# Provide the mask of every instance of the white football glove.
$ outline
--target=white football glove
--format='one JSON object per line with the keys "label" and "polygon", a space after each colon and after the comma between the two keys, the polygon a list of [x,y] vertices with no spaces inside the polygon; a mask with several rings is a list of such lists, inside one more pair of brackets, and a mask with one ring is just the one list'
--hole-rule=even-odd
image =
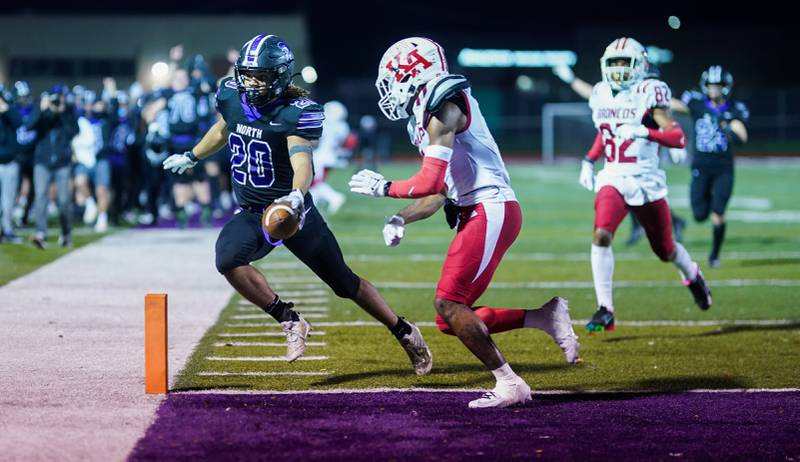
{"label": "white football glove", "polygon": [[163,170],[170,170],[174,173],[181,174],[188,169],[195,167],[198,162],[190,158],[188,152],[183,154],[173,154],[163,161]]}
{"label": "white football glove", "polygon": [[566,84],[571,85],[575,81],[575,77],[574,72],[570,66],[563,64],[562,64],[552,67],[552,72]]}
{"label": "white football glove", "polygon": [[293,189],[289,194],[274,200],[274,202],[289,202],[291,208],[297,212],[300,218],[300,222],[299,227],[301,230],[304,223],[305,214],[304,197],[300,189]]}
{"label": "white football glove", "polygon": [[673,163],[676,164],[680,164],[684,162],[687,158],[687,153],[686,149],[682,148],[669,148],[669,154]]}
{"label": "white football glove", "polygon": [[404,236],[404,219],[398,215],[394,215],[386,219],[383,231],[384,240],[386,245],[390,247],[396,247]]}
{"label": "white football glove", "polygon": [[383,175],[380,174],[367,169],[363,169],[352,176],[349,183],[350,189],[353,192],[375,197],[381,197],[385,195],[384,190],[387,183]]}
{"label": "white football glove", "polygon": [[594,191],[594,172],[593,163],[589,161],[584,159],[581,163],[581,169],[579,179],[579,184],[585,188],[590,191]]}
{"label": "white football glove", "polygon": [[643,125],[636,125],[626,124],[620,126],[616,128],[615,133],[618,138],[625,140],[630,140],[636,138],[647,138],[649,135],[649,130]]}

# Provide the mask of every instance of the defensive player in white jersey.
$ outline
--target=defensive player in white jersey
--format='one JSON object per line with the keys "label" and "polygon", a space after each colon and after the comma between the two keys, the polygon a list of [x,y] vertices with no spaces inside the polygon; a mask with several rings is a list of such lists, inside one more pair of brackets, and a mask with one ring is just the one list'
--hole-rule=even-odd
{"label": "defensive player in white jersey", "polygon": [[347,122],[348,112],[346,107],[340,101],[329,101],[323,105],[325,117],[323,124],[323,131],[318,144],[313,153],[314,177],[309,191],[312,195],[316,205],[324,202],[327,206],[327,211],[331,216],[339,210],[346,200],[345,195],[335,190],[327,181],[330,170],[336,167],[342,167],[339,164],[340,154],[347,149],[346,145],[351,132]]}
{"label": "defensive player in white jersey", "polygon": [[[591,254],[592,270],[598,305],[598,309],[587,326],[588,331],[614,330],[614,306],[612,296],[614,261],[611,245],[615,231],[629,209],[634,213],[644,228],[653,251],[664,262],[674,262],[698,305],[703,311],[711,306],[712,298],[698,265],[693,261],[684,247],[673,239],[670,210],[666,200],[667,190],[665,173],[657,167],[659,144],[671,148],[682,148],[686,145],[684,133],[669,113],[671,94],[669,87],[662,81],[645,78],[648,64],[645,49],[635,39],[624,37],[611,42],[601,59],[602,81],[595,85],[589,103],[598,133],[592,148],[582,163],[579,183],[588,189],[596,192],[594,230]],[[606,157],[604,166],[595,179],[592,163],[602,156]]]}
{"label": "defensive player in white jersey", "polygon": [[579,345],[572,329],[567,301],[557,296],[537,309],[506,309],[472,306],[487,287],[498,264],[519,233],[522,222],[521,212],[497,145],[488,129],[477,102],[471,95],[469,83],[463,76],[449,74],[442,47],[429,39],[415,37],[402,40],[391,46],[381,59],[376,85],[380,94],[379,108],[391,121],[409,118],[408,129],[412,143],[418,147],[423,158],[421,170],[410,179],[389,182],[380,174],[367,170],[360,171],[350,179],[351,191],[375,197],[414,198],[414,202],[387,220],[383,232],[386,245],[397,246],[404,235],[406,224],[429,217],[449,199],[451,227],[457,226],[457,233],[448,251],[435,296],[436,324],[442,332],[456,336],[496,376],[497,384],[493,390],[468,404],[470,408],[503,407],[531,400],[530,388],[523,379],[515,374],[491,338],[490,334],[523,327],[539,328],[551,335],[564,352],[568,362],[577,362]]}

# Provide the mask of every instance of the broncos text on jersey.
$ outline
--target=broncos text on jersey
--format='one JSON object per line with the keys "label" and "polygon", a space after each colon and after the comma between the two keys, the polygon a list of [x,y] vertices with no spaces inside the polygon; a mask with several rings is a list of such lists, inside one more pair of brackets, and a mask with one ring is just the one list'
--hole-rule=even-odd
{"label": "broncos text on jersey", "polygon": [[589,100],[593,121],[603,138],[605,159],[604,170],[626,174],[632,174],[657,170],[659,159],[659,143],[643,138],[624,140],[617,136],[616,129],[622,125],[643,125],[649,128],[659,128],[652,116],[652,110],[656,108],[670,108],[671,91],[664,82],[653,79],[646,79],[624,90],[615,93],[606,82],[597,83]]}

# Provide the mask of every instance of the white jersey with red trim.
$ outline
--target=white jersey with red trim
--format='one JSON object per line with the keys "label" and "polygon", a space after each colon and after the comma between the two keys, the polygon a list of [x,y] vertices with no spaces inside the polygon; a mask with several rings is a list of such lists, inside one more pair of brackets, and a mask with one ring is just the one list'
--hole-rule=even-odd
{"label": "white jersey with red trim", "polygon": [[517,199],[510,184],[510,178],[497,145],[482,115],[477,101],[472,97],[468,82],[463,76],[448,74],[434,79],[427,83],[413,104],[413,111],[407,127],[412,144],[418,147],[423,156],[423,149],[429,145],[429,135],[426,129],[432,112],[437,111],[447,99],[460,95],[463,99],[463,106],[466,110],[467,121],[465,127],[456,134],[451,158],[446,171],[445,181],[448,189],[447,194],[458,206],[468,206],[483,202],[504,202]]}
{"label": "white jersey with red trim", "polygon": [[596,191],[609,184],[617,188],[629,205],[639,205],[663,198],[667,194],[665,173],[659,168],[659,144],[646,138],[637,138],[630,140],[623,140],[616,135],[616,128],[622,125],[645,125],[654,129],[658,126],[652,118],[652,109],[670,107],[671,91],[664,82],[653,79],[646,79],[622,91],[614,92],[606,82],[601,82],[595,85],[589,101],[594,124],[601,134],[604,145],[604,166],[597,176]]}

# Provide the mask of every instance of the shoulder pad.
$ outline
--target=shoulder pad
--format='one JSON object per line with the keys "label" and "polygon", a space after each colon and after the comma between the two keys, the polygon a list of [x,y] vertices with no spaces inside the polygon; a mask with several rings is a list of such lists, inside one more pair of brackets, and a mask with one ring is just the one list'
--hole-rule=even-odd
{"label": "shoulder pad", "polygon": [[217,91],[216,96],[217,101],[222,101],[229,98],[238,96],[238,92],[236,84],[233,77],[223,78],[219,83],[219,86]]}
{"label": "shoulder pad", "polygon": [[468,80],[464,76],[458,75],[446,75],[433,80],[428,83],[430,94],[427,101],[426,110],[431,113],[437,112],[444,104],[447,100],[458,92],[466,89],[470,87]]}
{"label": "shoulder pad", "polygon": [[323,107],[314,101],[304,97],[300,97],[289,101],[284,107],[281,112],[281,118],[285,123],[291,127],[289,134],[300,136],[306,139],[311,140],[317,139],[321,136],[323,123],[325,118]]}
{"label": "shoulder pad", "polygon": [[742,122],[746,122],[750,116],[749,108],[747,107],[745,103],[738,101],[737,100],[734,104],[738,117]]}
{"label": "shoulder pad", "polygon": [[647,79],[636,85],[636,92],[644,95],[645,106],[648,108],[669,108],[671,105],[671,101],[672,95],[669,86],[661,80],[653,79]]}

